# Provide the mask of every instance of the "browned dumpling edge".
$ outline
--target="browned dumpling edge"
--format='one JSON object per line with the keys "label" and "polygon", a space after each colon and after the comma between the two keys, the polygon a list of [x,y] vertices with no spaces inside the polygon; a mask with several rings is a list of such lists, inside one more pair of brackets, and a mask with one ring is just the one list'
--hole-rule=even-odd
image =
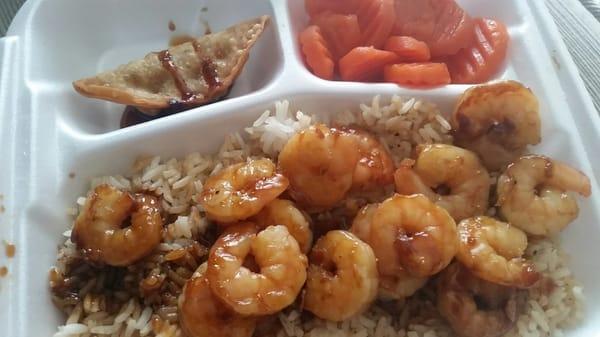
{"label": "browned dumpling edge", "polygon": [[[97,77],[91,77],[78,80],[73,82],[74,89],[80,94],[86,97],[105,100],[121,104],[135,106],[141,111],[151,114],[158,112],[159,110],[171,107],[174,102],[174,98],[166,96],[161,98],[150,98],[140,97],[120,88],[116,88],[109,86],[104,83],[98,83]],[[231,29],[239,25],[255,21],[260,25],[260,29],[256,33],[248,42],[246,47],[240,55],[236,64],[235,64],[227,77],[221,79],[221,84],[213,90],[188,101],[182,102],[175,99],[175,103],[181,103],[190,108],[202,105],[217,100],[228,93],[231,87],[243,69],[249,57],[250,51],[267,26],[270,20],[268,14],[260,17],[237,24],[226,29],[227,30]]]}

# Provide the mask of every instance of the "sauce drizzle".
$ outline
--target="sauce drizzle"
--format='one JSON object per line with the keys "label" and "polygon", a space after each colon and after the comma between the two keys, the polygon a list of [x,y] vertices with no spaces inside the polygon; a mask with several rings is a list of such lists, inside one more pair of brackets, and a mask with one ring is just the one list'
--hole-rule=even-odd
{"label": "sauce drizzle", "polygon": [[[120,122],[120,128],[124,128],[163,117],[189,109],[191,101],[195,99],[197,94],[190,89],[182,77],[173,61],[172,56],[168,50],[164,50],[156,53],[159,60],[164,68],[172,77],[182,97],[181,101],[174,100],[170,104],[169,108],[163,109],[156,115],[152,116],[146,114],[131,106],[127,106],[122,115]],[[208,87],[209,92],[217,88],[223,86],[223,84],[218,74],[217,68],[213,61],[207,57],[203,57],[201,61],[200,68],[201,75]],[[186,42],[191,42],[195,52],[199,59],[203,56],[202,48],[197,40],[188,41],[188,36],[176,38],[172,39],[171,43],[178,42],[185,43]],[[226,92],[212,102],[217,101],[227,97],[230,87]]]}
{"label": "sauce drizzle", "polygon": [[182,77],[173,61],[172,57],[169,50],[164,50],[158,53],[159,60],[161,61],[163,68],[169,72],[175,82],[176,86],[180,93],[184,102],[190,101],[194,99],[195,95],[191,89],[187,85]]}
{"label": "sauce drizzle", "polygon": [[210,59],[206,58],[202,60],[202,75],[204,79],[208,85],[210,89],[222,86],[222,84],[220,80],[215,66],[213,62]]}
{"label": "sauce drizzle", "polygon": [[[201,70],[203,78],[209,87],[209,90],[212,90],[213,88],[220,87],[222,83],[218,76],[218,74],[215,66],[211,59],[204,57],[201,63]],[[197,55],[201,56],[201,47],[197,41],[193,41],[192,44],[195,51]]]}
{"label": "sauce drizzle", "polygon": [[207,35],[212,34],[212,30],[207,21],[202,20],[203,26],[204,24],[205,32],[204,30],[204,35]]}

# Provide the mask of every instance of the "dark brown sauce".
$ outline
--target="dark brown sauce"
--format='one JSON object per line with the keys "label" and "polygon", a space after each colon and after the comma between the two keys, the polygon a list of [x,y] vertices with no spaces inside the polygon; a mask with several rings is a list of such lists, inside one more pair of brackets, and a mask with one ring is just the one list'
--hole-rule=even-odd
{"label": "dark brown sauce", "polygon": [[167,50],[164,50],[158,53],[159,60],[160,60],[165,70],[167,70],[171,75],[182,97],[182,101],[187,102],[192,100],[196,96],[193,92],[187,85],[178,70],[172,59],[171,53]]}
{"label": "dark brown sauce", "polygon": [[[190,104],[183,102],[173,102],[170,107],[162,110],[157,114],[152,116],[144,113],[140,111],[135,107],[131,106],[127,106],[124,111],[121,118],[120,123],[120,128],[125,128],[150,121],[156,119],[164,117],[187,110],[191,108]],[[212,103],[226,98],[229,92],[226,93],[226,94],[219,98],[205,104]]]}
{"label": "dark brown sauce", "polygon": [[176,30],[176,26],[174,22],[171,19],[168,24],[168,30],[172,32]]}
{"label": "dark brown sauce", "polygon": [[13,244],[12,244],[5,242],[5,253],[8,258],[11,258],[15,256],[16,250],[16,246]]}
{"label": "dark brown sauce", "polygon": [[120,123],[120,127],[124,128],[164,117],[186,110],[189,108],[187,105],[179,103],[173,103],[170,108],[165,109],[161,110],[158,114],[152,116],[139,111],[136,107],[132,106],[127,106],[124,111]]}
{"label": "dark brown sauce", "polygon": [[212,32],[211,27],[209,25],[208,21],[202,20],[201,21],[201,22],[204,26],[205,29],[204,34],[207,35],[211,34]]}
{"label": "dark brown sauce", "polygon": [[185,34],[180,34],[182,35],[176,35],[170,38],[169,42],[169,46],[172,47],[180,45],[188,42],[192,42],[196,39],[195,38],[189,35]]}
{"label": "dark brown sauce", "polygon": [[140,112],[139,110],[132,106],[127,106],[122,114],[120,121],[120,128],[124,128],[135,125],[140,124],[153,119],[152,116],[149,116]]}
{"label": "dark brown sauce", "polygon": [[[122,115],[120,122],[120,128],[125,128],[167,116],[187,110],[196,106],[191,104],[196,95],[193,92],[187,85],[178,70],[172,59],[172,57],[167,49],[156,54],[165,70],[167,70],[172,77],[182,97],[182,101],[175,101],[171,102],[169,108],[163,109],[157,114],[152,116],[139,111],[135,106],[127,106]],[[218,76],[216,67],[212,60],[206,58],[201,61],[201,75],[208,86],[209,92],[224,85]],[[191,40],[195,52],[200,55],[201,48],[198,43],[193,37],[181,35],[172,38],[170,44],[174,45],[187,42]],[[228,91],[221,96],[210,102],[204,104],[212,103],[226,98],[232,86],[231,86]]]}
{"label": "dark brown sauce", "polygon": [[207,58],[202,60],[202,75],[205,81],[208,85],[210,90],[211,90],[222,85],[222,83],[218,76],[216,68],[214,64],[210,59]]}
{"label": "dark brown sauce", "polygon": [[[209,87],[209,91],[212,91],[213,89],[222,85],[222,83],[218,76],[218,74],[215,66],[211,59],[205,57],[201,62],[201,70],[203,78]],[[197,55],[201,55],[201,47],[197,41],[193,41],[192,45]]]}

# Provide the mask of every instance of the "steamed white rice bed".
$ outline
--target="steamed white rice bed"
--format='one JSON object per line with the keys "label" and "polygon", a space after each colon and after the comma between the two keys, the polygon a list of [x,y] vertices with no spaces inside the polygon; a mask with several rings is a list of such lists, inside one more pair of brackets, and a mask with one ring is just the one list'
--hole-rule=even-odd
{"label": "steamed white rice bed", "polygon": [[[120,175],[94,178],[91,183],[91,189],[100,184],[109,184],[122,189],[151,191],[163,196],[163,208],[179,217],[166,227],[171,242],[160,243],[159,249],[167,251],[182,247],[173,242],[180,238],[190,238],[192,231],[204,232],[209,224],[198,212],[195,201],[202,188],[204,179],[230,164],[244,161],[253,156],[264,156],[275,158],[291,136],[317,122],[330,122],[300,111],[292,112],[288,101],[275,102],[274,114],[267,109],[246,131],[248,142],[237,133],[228,136],[215,157],[192,153],[182,160],[172,159],[165,161],[160,157],[140,158],[135,162],[133,175],[129,178]],[[346,111],[334,116],[330,123],[340,126],[357,126],[367,129],[376,135],[393,156],[396,164],[409,155],[415,143],[451,142],[450,125],[433,104],[412,98],[406,99],[394,95],[389,102],[383,103],[377,95],[369,105],[361,104],[358,112]],[[507,336],[533,337],[564,334],[562,329],[578,322],[582,316],[583,289],[574,280],[557,242],[546,239],[529,245],[528,254],[537,253],[530,257],[541,272],[559,285],[549,295],[530,290],[526,311],[519,318],[515,327]],[[454,336],[441,317],[410,317],[410,300],[398,317],[393,317],[375,305],[362,315],[341,323],[328,322],[317,318],[302,322],[300,313],[295,310],[280,313],[278,317],[283,327],[277,334],[278,337],[367,337],[433,337]],[[152,308],[142,306],[138,300],[132,299],[114,316],[100,312],[86,316],[80,304],[74,308],[63,326],[59,327],[54,337],[87,337],[94,333],[112,337],[147,336],[173,337],[182,335],[178,327],[167,325],[159,332],[153,331],[151,324]],[[75,245],[68,239],[59,254],[75,254]],[[85,204],[85,197],[77,199],[78,208]],[[70,229],[63,234],[70,237]],[[70,210],[73,216],[78,210]],[[433,316],[438,315],[432,307]]]}

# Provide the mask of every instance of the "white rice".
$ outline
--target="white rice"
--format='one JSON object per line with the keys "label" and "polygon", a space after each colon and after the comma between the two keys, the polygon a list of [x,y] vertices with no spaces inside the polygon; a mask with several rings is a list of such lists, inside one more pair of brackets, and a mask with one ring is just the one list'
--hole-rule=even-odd
{"label": "white rice", "polygon": [[[543,275],[557,285],[552,291],[546,292],[539,287],[528,290],[528,300],[524,311],[519,317],[516,325],[505,337],[527,337],[560,336],[565,334],[564,329],[571,327],[581,321],[583,314],[583,306],[582,287],[576,283],[571,274],[563,271],[568,269],[566,256],[561,251],[557,242],[549,239],[531,242],[525,254],[536,266]],[[295,310],[279,314],[279,319],[284,327],[276,337],[323,337],[336,336],[345,337],[366,336],[389,337],[429,337],[456,336],[439,315],[433,305],[423,313],[415,315],[410,315],[414,310],[414,303],[409,300],[404,306],[397,319],[375,305],[367,312],[346,322],[340,323],[332,323],[317,318],[313,318],[307,321],[302,321],[300,313]],[[408,317],[404,323],[402,317]]]}
{"label": "white rice", "polygon": [[301,110],[294,113],[291,112],[289,102],[287,101],[275,102],[275,111],[273,114],[268,109],[253,123],[252,127],[246,128],[245,130],[251,140],[260,143],[262,152],[273,159],[283,147],[289,138],[299,131],[307,128],[311,125],[315,123],[318,119],[305,114]]}
{"label": "white rice", "polygon": [[151,307],[143,307],[137,300],[132,298],[128,303],[124,305],[119,314],[111,316],[103,312],[98,312],[83,318],[81,314],[81,305],[79,310],[74,310],[68,318],[64,326],[58,326],[58,332],[53,335],[53,337],[79,337],[102,336],[127,337],[130,336],[150,336],[173,337],[182,336],[178,326],[163,323],[162,325],[157,328],[153,327]]}
{"label": "white rice", "polygon": [[382,105],[381,96],[375,96],[370,105],[360,104],[360,111],[345,111],[330,118],[326,116],[312,116],[299,111],[293,113],[287,101],[276,102],[274,115],[269,111],[265,111],[251,127],[245,129],[251,141],[257,143],[261,152],[272,158],[276,157],[291,136],[317,122],[326,122],[330,119],[330,124],[337,126],[352,126],[366,129],[378,136],[381,142],[388,148],[397,164],[404,158],[409,157],[414,144],[433,143],[452,143],[452,138],[449,133],[450,127],[435,105],[412,98],[407,100],[394,95],[387,104]]}
{"label": "white rice", "polygon": [[[108,184],[131,191],[150,191],[160,196],[165,210],[174,216],[174,221],[166,226],[164,239],[157,249],[166,252],[182,248],[178,241],[191,238],[196,233],[205,233],[209,225],[196,201],[206,178],[228,165],[244,161],[253,156],[264,156],[275,158],[291,136],[317,122],[324,122],[330,118],[311,116],[301,111],[293,112],[288,101],[276,102],[274,112],[266,111],[245,131],[246,138],[236,133],[227,137],[216,155],[193,153],[181,160],[156,157],[139,158],[134,164],[132,174],[126,177],[122,176],[99,177],[91,180],[91,188],[101,184]],[[385,102],[377,95],[369,105],[363,104],[355,111],[345,111],[329,119],[332,125],[361,127],[372,132],[391,153],[396,164],[410,156],[415,145],[425,143],[451,143],[450,126],[435,105],[412,98],[406,99],[396,96]],[[307,319],[296,309],[291,308],[277,315],[282,328],[276,333],[276,337],[434,337],[455,336],[440,316],[432,303],[413,298],[406,301],[395,317],[375,304],[367,312],[344,322],[334,323],[315,318]],[[526,308],[508,337],[561,336],[566,328],[578,322],[583,316],[583,298],[581,286],[576,283],[557,242],[550,240],[530,242],[527,253],[537,267],[556,286],[549,292],[538,288],[530,289]],[[84,300],[70,310],[64,325],[60,326],[53,337],[86,337],[94,335],[115,337],[142,336],[174,337],[182,334],[177,326],[163,322],[157,325],[152,307],[142,305],[139,299],[131,298],[114,316],[99,310],[100,299],[88,293],[95,285],[92,281],[79,290]],[[61,271],[61,257],[74,256],[77,252],[73,243],[68,239],[60,249],[56,268]],[[83,196],[77,200],[77,208],[68,210],[73,216],[86,201]],[[70,237],[70,229],[63,236]]]}

